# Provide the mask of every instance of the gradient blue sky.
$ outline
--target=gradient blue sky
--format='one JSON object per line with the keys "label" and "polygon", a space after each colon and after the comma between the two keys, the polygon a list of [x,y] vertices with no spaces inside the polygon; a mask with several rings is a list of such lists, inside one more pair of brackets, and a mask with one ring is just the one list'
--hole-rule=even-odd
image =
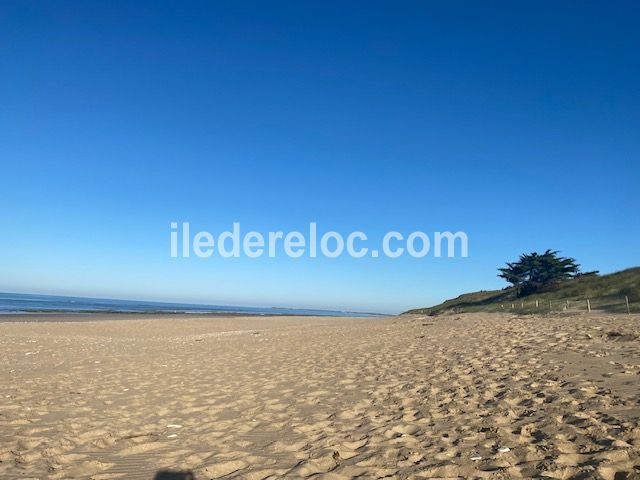
{"label": "gradient blue sky", "polygon": [[[43,2],[0,2],[0,291],[30,292],[227,304],[338,308],[390,312],[430,304],[469,290],[502,286],[495,269],[521,252],[554,248],[578,259],[584,269],[608,272],[640,264],[638,250],[640,119],[640,4],[634,2]],[[313,220],[323,229],[362,230],[374,238],[389,230],[465,230],[470,238],[470,258],[332,259],[169,259],[169,222],[190,221],[193,227],[221,232],[239,220],[247,230],[303,229]]]}

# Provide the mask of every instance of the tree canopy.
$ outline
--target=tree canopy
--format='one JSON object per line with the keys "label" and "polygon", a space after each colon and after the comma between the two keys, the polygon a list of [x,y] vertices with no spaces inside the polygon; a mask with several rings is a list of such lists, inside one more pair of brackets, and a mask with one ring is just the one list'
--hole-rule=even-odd
{"label": "tree canopy", "polygon": [[520,255],[519,260],[511,263],[508,262],[505,267],[497,269],[501,272],[498,276],[504,279],[515,287],[517,296],[525,295],[536,292],[541,288],[566,279],[572,278],[580,273],[579,266],[573,258],[563,257],[558,255],[559,252],[548,249],[542,255],[535,252]]}

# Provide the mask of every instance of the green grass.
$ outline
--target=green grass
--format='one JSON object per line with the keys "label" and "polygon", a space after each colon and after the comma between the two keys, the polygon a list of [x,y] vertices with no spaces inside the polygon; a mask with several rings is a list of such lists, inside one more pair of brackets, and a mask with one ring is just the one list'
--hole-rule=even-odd
{"label": "green grass", "polygon": [[528,296],[517,298],[513,289],[482,291],[464,294],[435,306],[410,310],[403,313],[436,315],[446,313],[515,311],[521,313],[542,313],[552,311],[562,311],[587,310],[587,299],[590,299],[592,310],[600,310],[609,312],[626,313],[625,295],[629,298],[631,312],[640,312],[640,266],[611,274],[600,276],[588,275],[565,281]]}

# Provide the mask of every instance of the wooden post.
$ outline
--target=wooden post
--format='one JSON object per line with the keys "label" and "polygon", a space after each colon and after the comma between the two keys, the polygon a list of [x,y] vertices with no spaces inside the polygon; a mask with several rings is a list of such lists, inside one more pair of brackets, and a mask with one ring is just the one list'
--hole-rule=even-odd
{"label": "wooden post", "polygon": [[625,296],[625,300],[627,311],[627,312],[630,316],[631,311],[630,313],[630,308],[628,296]]}
{"label": "wooden post", "polygon": [[568,310],[569,308],[569,302],[568,298],[565,302],[565,310]]}
{"label": "wooden post", "polygon": [[536,308],[540,307],[539,306],[539,301],[537,298],[535,304]]}
{"label": "wooden post", "polygon": [[521,309],[525,308],[524,307],[524,301],[522,301],[521,304]]}
{"label": "wooden post", "polygon": [[514,303],[512,303],[511,306],[512,309],[516,308],[514,307]]}
{"label": "wooden post", "polygon": [[589,313],[591,312],[591,308],[590,301],[589,299],[586,300],[587,304],[588,311]]}
{"label": "wooden post", "polygon": [[552,303],[550,299],[549,301],[549,311],[551,314],[552,310]]}

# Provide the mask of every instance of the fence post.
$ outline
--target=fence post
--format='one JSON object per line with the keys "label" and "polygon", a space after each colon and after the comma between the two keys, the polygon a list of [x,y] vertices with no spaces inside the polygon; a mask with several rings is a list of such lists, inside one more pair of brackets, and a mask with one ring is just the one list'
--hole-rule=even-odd
{"label": "fence post", "polygon": [[512,309],[516,308],[514,307],[514,303],[511,303],[511,309]]}
{"label": "fence post", "polygon": [[627,312],[630,316],[630,308],[628,296],[625,296],[625,300],[627,311]]}
{"label": "fence post", "polygon": [[521,309],[525,308],[524,307],[524,301],[522,301],[521,304]]}
{"label": "fence post", "polygon": [[536,307],[537,309],[539,306],[539,301],[537,298],[535,303]]}
{"label": "fence post", "polygon": [[589,299],[586,300],[587,304],[588,311],[589,313],[591,312],[591,308],[590,301]]}

